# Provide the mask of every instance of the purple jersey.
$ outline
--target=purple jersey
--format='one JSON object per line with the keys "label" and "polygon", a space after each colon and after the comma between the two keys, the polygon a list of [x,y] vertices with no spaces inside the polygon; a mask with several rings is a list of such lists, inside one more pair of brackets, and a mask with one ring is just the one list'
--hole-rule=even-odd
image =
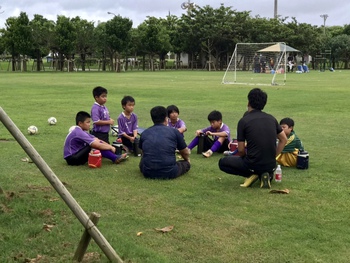
{"label": "purple jersey", "polygon": [[182,120],[181,119],[177,119],[176,123],[174,125],[171,121],[169,117],[168,121],[168,125],[167,126],[177,129],[182,128],[186,128],[185,122]]}
{"label": "purple jersey", "polygon": [[124,113],[123,111],[118,117],[118,123],[119,135],[126,134],[128,135],[133,134],[133,131],[138,129],[138,122],[137,115],[133,113],[132,112],[130,118],[127,118]]}
{"label": "purple jersey", "polygon": [[78,126],[76,126],[67,136],[64,145],[64,158],[75,154],[85,147],[87,145],[91,145],[95,138],[94,136],[84,131]]}
{"label": "purple jersey", "polygon": [[[204,134],[205,133],[208,131],[215,133],[218,132],[225,132],[227,134],[227,138],[230,142],[231,141],[230,134],[230,130],[228,126],[225,124],[223,122],[219,130],[214,129],[210,126],[201,130]],[[218,140],[219,137],[217,136],[213,136],[213,140],[215,141]]]}
{"label": "purple jersey", "polygon": [[95,123],[101,120],[110,120],[110,117],[108,109],[103,105],[101,105],[96,102],[95,102],[92,107],[91,112],[91,117],[93,124],[93,128],[91,129],[95,132],[97,132],[108,133],[110,129],[110,125],[109,124],[103,125],[96,125]]}

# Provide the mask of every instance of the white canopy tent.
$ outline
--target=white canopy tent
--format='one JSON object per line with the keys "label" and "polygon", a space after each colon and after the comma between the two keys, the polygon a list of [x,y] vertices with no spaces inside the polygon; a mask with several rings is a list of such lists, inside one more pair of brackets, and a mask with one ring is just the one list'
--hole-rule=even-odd
{"label": "white canopy tent", "polygon": [[300,52],[300,51],[294,48],[282,43],[277,43],[275,44],[260,50],[257,52]]}

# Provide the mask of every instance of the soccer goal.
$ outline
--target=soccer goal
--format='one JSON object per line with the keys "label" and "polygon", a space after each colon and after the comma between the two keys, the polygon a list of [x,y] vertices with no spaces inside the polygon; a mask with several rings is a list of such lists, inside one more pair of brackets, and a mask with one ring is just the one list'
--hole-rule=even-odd
{"label": "soccer goal", "polygon": [[285,85],[286,79],[286,47],[285,43],[278,42],[273,42],[269,43],[238,43],[230,59],[229,63],[222,80],[222,84],[260,85]]}

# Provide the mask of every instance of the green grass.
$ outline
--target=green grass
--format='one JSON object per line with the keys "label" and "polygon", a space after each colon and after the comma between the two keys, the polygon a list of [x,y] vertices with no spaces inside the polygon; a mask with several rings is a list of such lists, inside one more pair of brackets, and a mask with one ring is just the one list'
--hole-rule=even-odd
{"label": "green grass", "polygon": [[[347,233],[349,228],[348,209],[350,205],[348,172],[350,168],[348,155],[349,143],[345,136],[350,120],[348,110],[350,71],[323,72],[313,71],[307,74],[288,74],[286,86],[266,86],[262,88],[268,93],[268,103],[264,110],[279,119],[289,116],[295,120],[295,129],[310,154],[310,167],[307,171],[284,167],[282,183],[273,183],[272,189],[290,189],[289,195],[272,195],[265,189],[260,189],[257,183],[248,189],[239,188],[242,178],[219,171],[217,163],[221,155],[215,154],[208,159],[196,154],[195,148],[191,156],[192,168],[187,175],[172,181],[156,181],[144,179],[138,169],[139,158],[131,156],[128,161],[120,165],[114,165],[104,160],[101,169],[90,169],[86,166],[68,167],[63,159],[63,143],[69,127],[73,125],[76,112],[81,110],[90,111],[93,101],[92,88],[100,84],[108,89],[108,109],[115,120],[121,111],[120,101],[125,94],[136,98],[135,112],[139,117],[139,126],[146,127],[151,125],[149,111],[154,106],[176,104],[180,110],[180,117],[186,122],[188,129],[184,137],[189,144],[197,129],[208,126],[207,114],[214,109],[223,112],[223,121],[229,125],[234,137],[237,122],[246,110],[248,92],[253,86],[224,85],[220,84],[224,72],[186,71],[129,72],[123,73],[98,72],[74,73],[1,73],[1,90],[0,105],[16,124],[87,213],[94,212],[101,214],[98,228],[125,262],[136,263],[171,263],[194,262],[202,263],[263,262],[348,262],[350,237]],[[83,232],[83,227],[33,163],[22,162],[25,153],[0,122],[0,186],[5,192],[0,198],[0,262],[20,262],[43,255],[42,262],[70,262]],[[87,262],[108,262],[107,258],[93,240],[87,251],[101,254],[101,258]],[[36,125],[39,129],[39,134],[32,136],[25,134],[29,125]],[[175,225],[173,232],[161,234],[153,229]],[[50,127],[46,120],[51,116],[57,117],[58,124]],[[49,233],[43,230],[43,224],[51,224],[55,227]],[[136,232],[144,232],[140,237]]]}

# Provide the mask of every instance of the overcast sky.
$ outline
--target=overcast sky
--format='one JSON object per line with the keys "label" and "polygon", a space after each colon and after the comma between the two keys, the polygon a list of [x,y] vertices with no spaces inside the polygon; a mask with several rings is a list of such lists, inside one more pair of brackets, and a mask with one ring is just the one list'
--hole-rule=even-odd
{"label": "overcast sky", "polygon": [[[185,11],[181,8],[181,4],[189,0],[86,0],[0,0],[1,11],[0,20],[0,28],[4,27],[7,18],[13,16],[17,17],[21,11],[26,12],[30,20],[33,19],[33,14],[39,14],[50,20],[56,21],[57,15],[63,15],[71,18],[77,16],[81,18],[96,22],[100,21],[105,22],[113,17],[106,12],[111,12],[133,20],[133,26],[136,27],[145,20],[147,16],[152,16],[165,18],[169,13],[180,17]],[[278,0],[278,15],[285,17],[295,17],[299,23],[307,23],[319,26],[323,25],[324,20],[320,15],[327,14],[326,26],[341,25],[350,24],[350,0]],[[275,0],[232,0],[228,1],[224,0],[190,0],[200,6],[210,5],[214,8],[218,8],[222,2],[227,7],[231,6],[238,11],[251,11],[251,15],[270,18],[274,16],[274,4]]]}

